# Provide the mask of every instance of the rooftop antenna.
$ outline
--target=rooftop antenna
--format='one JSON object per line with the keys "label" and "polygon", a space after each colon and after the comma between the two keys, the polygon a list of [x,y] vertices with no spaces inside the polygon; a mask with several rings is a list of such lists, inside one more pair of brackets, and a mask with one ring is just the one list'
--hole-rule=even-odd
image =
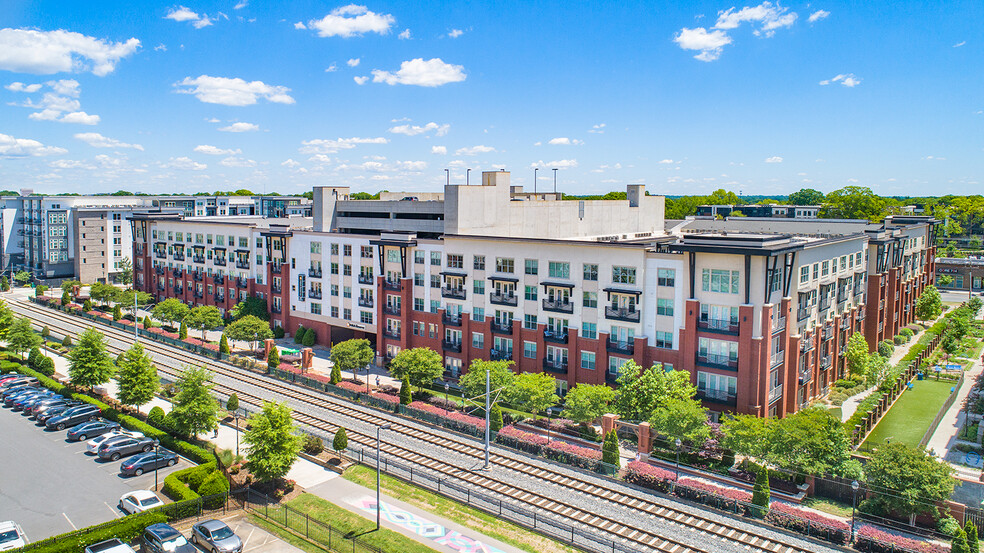
{"label": "rooftop antenna", "polygon": [[536,194],[537,174],[539,168],[538,167],[534,169],[534,182],[533,180],[534,187],[534,191],[533,189],[534,195]]}
{"label": "rooftop antenna", "polygon": [[554,192],[556,195],[557,189],[557,174],[558,168],[554,168],[552,169],[554,176]]}

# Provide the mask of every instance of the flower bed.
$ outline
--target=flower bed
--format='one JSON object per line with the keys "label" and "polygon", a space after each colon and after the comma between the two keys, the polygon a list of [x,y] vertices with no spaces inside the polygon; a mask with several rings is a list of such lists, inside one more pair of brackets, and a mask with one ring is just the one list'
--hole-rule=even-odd
{"label": "flower bed", "polygon": [[787,503],[775,501],[771,503],[770,508],[765,518],[766,521],[778,527],[795,531],[802,534],[815,537],[840,545],[846,544],[850,536],[850,525],[840,520],[827,517],[813,511],[797,508]]}
{"label": "flower bed", "polygon": [[364,393],[366,388],[364,384],[358,384],[354,382],[348,381],[342,381],[337,384],[337,386],[348,391],[356,393]]}
{"label": "flower bed", "polygon": [[449,411],[446,416],[449,419],[458,423],[471,427],[475,430],[484,430],[485,426],[485,419],[466,414],[458,411]]}
{"label": "flower bed", "polygon": [[154,333],[175,340],[179,340],[179,335],[175,333],[169,332],[160,327],[154,327],[146,330],[149,332]]}
{"label": "flower bed", "polygon": [[502,444],[535,455],[539,455],[548,442],[547,438],[539,435],[523,431],[518,429],[512,425],[508,425],[499,430],[495,440]]}
{"label": "flower bed", "polygon": [[543,449],[544,456],[549,459],[572,465],[577,467],[595,471],[599,468],[603,453],[599,450],[581,447],[566,442],[558,441],[550,441]]}
{"label": "flower bed", "polygon": [[388,404],[395,405],[400,403],[400,398],[395,395],[383,393],[373,393],[369,396],[378,400]]}
{"label": "flower bed", "polygon": [[676,475],[672,472],[642,461],[632,461],[627,465],[623,475],[625,481],[636,485],[666,493],[670,492],[671,482],[676,481]]}
{"label": "flower bed", "polygon": [[183,340],[184,343],[194,346],[199,347],[204,345],[203,341],[196,338],[188,337]]}
{"label": "flower bed", "polygon": [[752,498],[751,494],[745,491],[732,488],[727,488],[688,478],[680,478],[674,488],[674,494],[681,498],[691,500],[717,508],[741,514],[747,514],[747,510]]}
{"label": "flower bed", "polygon": [[411,402],[409,406],[413,409],[441,416],[446,416],[450,413],[446,410],[441,408],[419,400]]}
{"label": "flower bed", "polygon": [[864,525],[856,533],[855,549],[869,553],[949,553],[949,548],[938,544],[916,540],[904,536],[879,529],[869,525]]}

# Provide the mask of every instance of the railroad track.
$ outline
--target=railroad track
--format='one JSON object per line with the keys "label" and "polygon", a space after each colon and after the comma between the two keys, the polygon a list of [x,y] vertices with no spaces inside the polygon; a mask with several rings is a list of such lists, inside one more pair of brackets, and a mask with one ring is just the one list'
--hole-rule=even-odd
{"label": "railroad track", "polygon": [[[684,528],[736,543],[749,550],[782,553],[793,553],[813,551],[784,541],[758,536],[736,526],[695,515],[689,512],[599,485],[573,473],[563,474],[529,463],[521,457],[493,452],[489,459],[494,465],[530,476],[679,525]],[[285,387],[282,383],[237,367],[221,363],[147,340],[142,343],[148,351],[182,364],[190,362],[205,365],[215,372],[273,393],[373,425],[391,424],[400,435],[422,441],[432,446],[442,447],[463,455],[480,459],[484,456],[484,449],[408,425],[399,417],[381,417],[373,409],[354,405],[339,399],[310,392],[303,388],[293,386]],[[657,534],[632,528],[611,518],[576,507],[452,465],[387,441],[386,453],[445,475],[452,475],[479,488],[493,491],[538,509],[542,509],[628,541],[661,551],[701,551],[690,546],[661,537]],[[61,333],[76,333],[87,325],[76,317],[30,303],[10,302],[18,313],[42,315],[60,321],[65,325],[47,325]],[[338,426],[324,419],[295,411],[295,420],[331,434]],[[215,390],[227,395],[234,392],[248,403],[258,406],[267,399],[216,383]],[[375,437],[351,431],[354,441],[368,447],[375,447]],[[117,340],[129,340],[131,335],[121,330],[106,326],[100,329]],[[176,372],[162,370],[166,374],[176,377]],[[110,347],[115,352],[122,348]]]}

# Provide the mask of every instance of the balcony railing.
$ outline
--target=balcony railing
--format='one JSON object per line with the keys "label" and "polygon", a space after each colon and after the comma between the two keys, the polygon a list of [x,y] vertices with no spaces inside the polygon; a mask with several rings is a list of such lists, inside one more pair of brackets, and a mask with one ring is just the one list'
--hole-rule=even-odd
{"label": "balcony railing", "polygon": [[605,311],[605,316],[607,319],[624,321],[629,322],[639,322],[641,317],[641,312],[633,308],[616,307],[612,306],[606,306]]}
{"label": "balcony railing", "polygon": [[797,309],[797,320],[800,321],[807,319],[810,315],[810,309],[808,308],[801,307]]}
{"label": "balcony railing", "polygon": [[400,328],[390,328],[388,327],[383,329],[383,335],[388,338],[395,339],[400,339]]}
{"label": "balcony railing", "polygon": [[495,361],[510,360],[513,358],[513,350],[498,350],[494,349],[490,351],[490,356],[491,360]]}
{"label": "balcony railing", "polygon": [[135,244],[134,247],[134,254],[138,256],[140,256],[144,255],[144,246],[141,244]]}
{"label": "balcony railing", "polygon": [[445,325],[450,326],[461,326],[462,322],[462,318],[460,314],[457,314],[445,312],[442,315],[442,321]]}
{"label": "balcony railing", "polygon": [[460,341],[452,341],[445,339],[442,342],[442,347],[445,351],[449,351],[459,353],[462,351],[462,345]]}
{"label": "balcony railing", "polygon": [[605,376],[605,380],[607,384],[616,384],[619,375],[610,371],[606,371]]}
{"label": "balcony railing", "polygon": [[313,288],[308,291],[308,296],[312,299],[322,299],[323,295],[323,293],[322,289],[315,289]]}
{"label": "balcony railing", "polygon": [[225,281],[224,275],[220,274],[216,274],[213,276],[213,280],[214,284],[219,285],[224,285]]}
{"label": "balcony railing", "polygon": [[736,369],[738,366],[738,359],[732,359],[729,355],[713,354],[708,353],[702,355],[698,353],[696,360],[697,363],[709,365],[716,367],[731,369]]}
{"label": "balcony railing", "polygon": [[175,251],[172,256],[174,260],[180,261],[184,261],[185,259],[185,255],[184,253],[180,253],[177,251]]}
{"label": "balcony railing", "polygon": [[513,329],[513,325],[512,321],[497,321],[493,320],[491,324],[491,328],[492,332],[500,334],[512,334]]}
{"label": "balcony railing", "polygon": [[316,267],[311,267],[308,271],[308,276],[314,278],[321,278],[322,276],[322,270],[320,267],[314,268]]}
{"label": "balcony railing", "polygon": [[518,302],[517,296],[513,293],[509,292],[504,293],[496,292],[492,292],[490,295],[490,302],[498,305],[517,306]]}
{"label": "balcony railing", "polygon": [[542,309],[547,311],[572,314],[574,309],[574,304],[568,298],[558,299],[543,298],[542,303]]}
{"label": "balcony railing", "polygon": [[627,341],[612,340],[610,337],[606,342],[606,348],[608,352],[613,353],[632,355],[634,354],[634,341]]}
{"label": "balcony railing", "polygon": [[[366,285],[370,285],[374,284],[374,280],[372,276],[367,274],[360,273],[358,276],[358,283]],[[319,275],[320,277],[320,272]]]}
{"label": "balcony railing", "polygon": [[846,302],[849,296],[850,295],[846,289],[843,289],[838,291],[837,298],[837,303],[842,303]]}
{"label": "balcony railing", "polygon": [[176,278],[181,278],[183,275],[183,270],[175,268],[176,269],[172,269],[172,276]]}
{"label": "balcony railing", "polygon": [[709,389],[702,389],[698,388],[696,396],[697,398],[705,401],[728,405],[736,405],[737,401],[737,397],[736,393],[725,390]]}
{"label": "balcony railing", "polygon": [[275,304],[270,306],[270,312],[276,314],[281,314],[282,312],[282,307]]}
{"label": "balcony railing", "polygon": [[199,272],[200,271],[196,271],[192,273],[192,276],[194,281],[199,282],[203,281],[204,277],[203,273]]}
{"label": "balcony railing", "polygon": [[568,360],[560,358],[543,357],[543,367],[545,371],[557,374],[567,374],[568,370]]}
{"label": "balcony railing", "polygon": [[387,290],[394,291],[401,291],[402,288],[400,280],[395,280],[385,279],[383,282],[383,288]]}
{"label": "balcony railing", "polygon": [[783,386],[784,385],[780,384],[769,391],[768,398],[768,403],[771,404],[781,398],[783,394]]}
{"label": "balcony railing", "polygon": [[820,363],[820,368],[822,369],[826,369],[830,368],[831,364],[831,358],[829,355],[821,358]]}
{"label": "balcony railing", "polygon": [[216,266],[226,266],[226,259],[224,258],[215,257],[214,259],[213,257],[213,264]]}
{"label": "balcony railing", "polygon": [[442,293],[442,297],[446,298],[462,300],[466,299],[466,292],[464,288],[456,287],[444,287],[441,289]]}
{"label": "balcony railing", "polygon": [[783,331],[786,327],[786,323],[787,321],[785,316],[781,316],[773,319],[772,331],[773,333]]}
{"label": "balcony railing", "polygon": [[770,368],[774,368],[780,365],[784,362],[785,358],[784,350],[770,355]]}
{"label": "balcony railing", "polygon": [[387,303],[383,308],[383,312],[390,315],[401,316],[401,305]]}
{"label": "balcony railing", "polygon": [[846,330],[850,328],[850,318],[848,317],[843,317],[840,322],[839,327],[842,330]]}
{"label": "balcony railing", "polygon": [[814,342],[812,339],[804,338],[800,344],[800,352],[805,353],[813,350],[815,346],[814,347]]}
{"label": "balcony railing", "polygon": [[279,285],[272,285],[271,288],[271,293],[278,294],[282,293],[282,287]]}
{"label": "balcony railing", "polygon": [[165,286],[163,282],[158,282],[157,286],[157,290],[160,291],[164,291],[166,287]]}
{"label": "balcony railing", "polygon": [[155,273],[158,275],[162,275],[166,272],[165,271],[164,267],[158,266],[156,267],[155,268]]}
{"label": "balcony railing", "polygon": [[280,274],[282,273],[282,269],[283,263],[270,263],[269,266],[272,274]]}
{"label": "balcony railing", "polygon": [[546,328],[543,333],[545,342],[564,344],[568,344],[568,334],[567,329],[557,330],[559,329]]}
{"label": "balcony railing", "polygon": [[856,319],[859,321],[864,321],[866,317],[866,314],[864,309],[860,310],[856,313]]}
{"label": "balcony railing", "polygon": [[737,322],[725,319],[706,319],[698,321],[698,328],[710,331],[737,335],[739,332],[739,326]]}
{"label": "balcony railing", "polygon": [[240,269],[249,269],[250,267],[248,260],[243,260],[237,259],[236,262],[236,267]]}
{"label": "balcony railing", "polygon": [[196,290],[193,295],[195,299],[201,299],[204,297],[204,293]]}
{"label": "balcony railing", "polygon": [[371,308],[374,307],[374,303],[373,298],[369,297],[361,296],[358,299],[358,305],[361,307]]}
{"label": "balcony railing", "polygon": [[244,278],[238,278],[237,277],[236,282],[238,288],[242,288],[244,289],[248,287],[248,280]]}
{"label": "balcony railing", "polygon": [[173,292],[177,295],[179,295],[183,294],[183,287],[179,286],[174,286],[173,288]]}
{"label": "balcony railing", "polygon": [[834,332],[832,326],[824,326],[822,330],[821,337],[821,341],[826,341],[830,340],[833,336]]}
{"label": "balcony railing", "polygon": [[204,264],[206,258],[202,255],[193,255],[191,260],[195,263]]}
{"label": "balcony railing", "polygon": [[798,374],[798,382],[800,385],[804,385],[812,381],[812,372],[808,369],[801,369]]}
{"label": "balcony railing", "polygon": [[224,295],[220,294],[214,294],[213,297],[214,301],[217,302],[224,302]]}

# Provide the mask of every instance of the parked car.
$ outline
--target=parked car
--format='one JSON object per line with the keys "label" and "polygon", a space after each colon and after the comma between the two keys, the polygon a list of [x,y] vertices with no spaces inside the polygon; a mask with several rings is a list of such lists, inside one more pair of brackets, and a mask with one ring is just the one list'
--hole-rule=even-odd
{"label": "parked car", "polygon": [[135,553],[131,547],[118,539],[114,538],[88,546],[84,549],[84,553]]}
{"label": "parked car", "polygon": [[120,469],[120,473],[125,476],[139,476],[146,472],[152,471],[161,468],[175,465],[178,461],[178,457],[175,453],[165,450],[161,450],[141,454],[133,457],[122,463]]}
{"label": "parked car", "polygon": [[186,540],[182,534],[168,524],[162,523],[158,523],[148,526],[145,530],[143,536],[143,549],[144,553],[198,553],[198,550]]}
{"label": "parked car", "polygon": [[213,519],[196,523],[192,528],[191,537],[191,542],[213,553],[241,553],[243,546],[243,542],[226,523]]}
{"label": "parked car", "polygon": [[76,425],[87,420],[93,421],[97,419],[101,411],[99,407],[88,404],[83,404],[67,409],[59,415],[46,421],[46,427],[49,429],[63,430],[68,427]]}
{"label": "parked car", "polygon": [[8,380],[4,382],[0,388],[5,390],[22,385],[37,386],[38,382],[37,378],[29,376],[24,376],[17,378]]}
{"label": "parked car", "polygon": [[54,397],[55,394],[49,390],[43,390],[35,394],[27,394],[20,396],[17,400],[13,402],[12,407],[14,411],[23,411],[27,406],[31,405],[35,402]]}
{"label": "parked car", "polygon": [[97,454],[101,459],[119,460],[121,457],[142,451],[146,453],[151,451],[158,443],[155,439],[144,437],[139,438],[127,437],[126,438],[117,440],[108,440],[99,446]]}
{"label": "parked car", "polygon": [[141,512],[164,505],[163,501],[153,492],[148,490],[137,490],[124,495],[119,499],[118,507],[127,514],[131,514]]}
{"label": "parked car", "polygon": [[40,392],[36,387],[25,385],[8,390],[11,393],[4,394],[4,398],[3,402],[5,406],[12,406],[13,402],[26,395],[34,395]]}
{"label": "parked car", "polygon": [[24,375],[16,373],[7,373],[9,374],[0,375],[0,387],[6,382],[13,379],[26,377],[29,375]]}
{"label": "parked car", "polygon": [[35,410],[34,415],[35,420],[40,424],[44,424],[53,417],[57,416],[71,408],[81,405],[81,402],[74,400],[67,400],[64,402],[56,403],[42,408],[39,410]]}
{"label": "parked car", "polygon": [[87,441],[89,438],[98,436],[121,429],[119,423],[108,421],[97,421],[95,422],[88,422],[77,425],[68,431],[67,438],[72,441]]}
{"label": "parked car", "polygon": [[35,417],[42,409],[59,404],[69,403],[73,406],[81,403],[76,400],[70,399],[60,395],[56,395],[46,398],[26,408],[25,411]]}
{"label": "parked car", "polygon": [[0,522],[0,551],[4,551],[16,549],[27,545],[27,539],[19,525],[12,521]]}
{"label": "parked car", "polygon": [[138,432],[117,430],[98,436],[87,441],[87,452],[93,454],[97,454],[99,447],[107,441],[118,438],[131,437],[135,438],[142,437],[144,435]]}

